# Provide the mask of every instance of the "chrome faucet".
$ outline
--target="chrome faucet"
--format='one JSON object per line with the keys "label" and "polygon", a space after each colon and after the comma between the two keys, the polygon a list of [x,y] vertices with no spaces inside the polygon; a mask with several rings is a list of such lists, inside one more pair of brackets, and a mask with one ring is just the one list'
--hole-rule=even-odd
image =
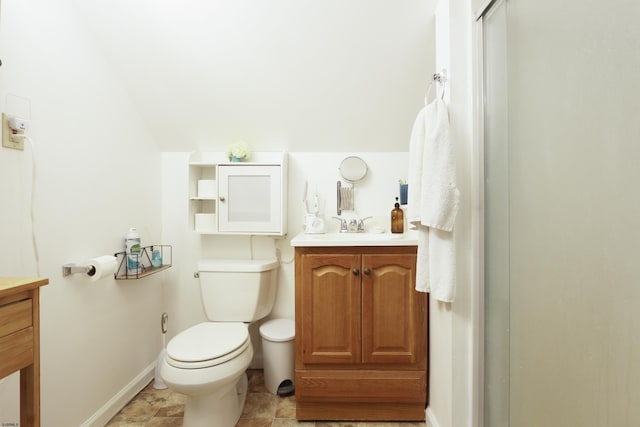
{"label": "chrome faucet", "polygon": [[357,232],[359,233],[363,233],[365,232],[364,225],[364,221],[373,217],[369,216],[358,220],[357,225]]}
{"label": "chrome faucet", "polygon": [[338,220],[339,222],[340,220],[340,231],[341,233],[345,233],[349,232],[348,225],[346,219],[343,219],[335,216],[331,218]]}
{"label": "chrome faucet", "polygon": [[372,218],[371,216],[359,219],[351,219],[348,223],[346,219],[333,216],[333,219],[340,221],[340,233],[365,233],[364,221]]}

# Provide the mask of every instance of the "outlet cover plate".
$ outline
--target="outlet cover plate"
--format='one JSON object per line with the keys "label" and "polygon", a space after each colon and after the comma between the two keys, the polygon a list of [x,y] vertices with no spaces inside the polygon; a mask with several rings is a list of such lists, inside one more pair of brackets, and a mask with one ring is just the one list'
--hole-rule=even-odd
{"label": "outlet cover plate", "polygon": [[19,136],[15,137],[9,125],[9,117],[6,113],[2,113],[2,147],[20,150],[24,150],[24,138]]}

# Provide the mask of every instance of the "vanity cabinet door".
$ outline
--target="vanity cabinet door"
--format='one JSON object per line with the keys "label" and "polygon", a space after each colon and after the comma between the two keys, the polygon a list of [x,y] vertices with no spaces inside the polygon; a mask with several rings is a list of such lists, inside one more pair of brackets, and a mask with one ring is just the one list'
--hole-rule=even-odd
{"label": "vanity cabinet door", "polygon": [[262,165],[241,164],[237,165],[220,165],[218,169],[218,205],[219,209],[218,218],[218,232],[223,233],[248,233],[283,234],[282,179],[282,167],[278,165]]}
{"label": "vanity cabinet door", "polygon": [[362,259],[362,321],[363,363],[414,364],[425,361],[427,320],[426,294],[415,291],[415,276],[416,254],[379,254],[371,255],[363,254]]}
{"label": "vanity cabinet door", "polygon": [[303,326],[300,336],[300,343],[302,350],[302,360],[304,364],[347,364],[360,363],[361,359],[361,279],[359,271],[354,271],[360,264],[360,256],[351,254],[307,254],[300,257],[300,277],[302,284],[298,309]]}
{"label": "vanity cabinet door", "polygon": [[426,361],[427,309],[427,294],[415,292],[415,273],[416,253],[383,254],[338,253],[328,254],[305,254],[299,257],[299,303],[300,331],[299,335],[302,352],[302,364],[395,364],[424,366]]}

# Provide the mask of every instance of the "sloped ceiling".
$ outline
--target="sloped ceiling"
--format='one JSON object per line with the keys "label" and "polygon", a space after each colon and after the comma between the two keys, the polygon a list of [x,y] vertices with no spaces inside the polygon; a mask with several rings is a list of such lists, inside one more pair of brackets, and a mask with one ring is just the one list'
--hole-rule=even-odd
{"label": "sloped ceiling", "polygon": [[245,139],[257,150],[284,149],[294,151],[407,151],[411,126],[423,99],[428,76],[434,71],[433,0],[183,0],[170,2],[154,0],[76,0],[76,5],[108,63],[137,106],[143,119],[163,151],[221,150],[235,139]]}

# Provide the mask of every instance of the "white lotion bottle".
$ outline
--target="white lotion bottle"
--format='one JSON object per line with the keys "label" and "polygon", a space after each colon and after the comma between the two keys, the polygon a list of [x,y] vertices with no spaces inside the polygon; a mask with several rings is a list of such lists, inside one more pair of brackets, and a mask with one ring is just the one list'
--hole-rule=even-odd
{"label": "white lotion bottle", "polygon": [[141,247],[141,241],[140,236],[135,227],[131,227],[126,235],[125,240],[125,247],[127,266],[127,275],[138,275],[141,271],[140,265]]}

